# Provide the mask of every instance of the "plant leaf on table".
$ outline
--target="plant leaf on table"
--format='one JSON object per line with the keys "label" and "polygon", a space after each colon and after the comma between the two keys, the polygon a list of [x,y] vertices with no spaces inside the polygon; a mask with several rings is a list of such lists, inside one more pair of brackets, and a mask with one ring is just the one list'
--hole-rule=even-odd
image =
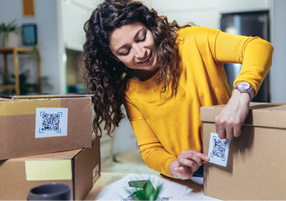
{"label": "plant leaf on table", "polygon": [[155,189],[152,184],[150,180],[139,180],[135,181],[132,181],[133,187],[137,188],[136,189],[136,191],[131,194],[130,197],[134,200],[148,200],[155,201],[157,198],[161,189],[162,185],[159,186]]}

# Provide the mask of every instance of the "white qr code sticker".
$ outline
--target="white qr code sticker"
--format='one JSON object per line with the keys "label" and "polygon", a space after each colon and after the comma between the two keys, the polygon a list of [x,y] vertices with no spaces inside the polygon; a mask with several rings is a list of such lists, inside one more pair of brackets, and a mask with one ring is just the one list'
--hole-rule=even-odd
{"label": "white qr code sticker", "polygon": [[68,112],[68,108],[36,108],[36,119],[35,134],[35,138],[43,138],[52,137],[67,136],[67,128]]}
{"label": "white qr code sticker", "polygon": [[210,157],[210,161],[208,162],[213,163],[222,166],[226,167],[227,165],[228,156],[229,150],[229,140],[227,139],[221,139],[219,138],[217,133],[211,133],[209,147],[209,151],[208,156]]}

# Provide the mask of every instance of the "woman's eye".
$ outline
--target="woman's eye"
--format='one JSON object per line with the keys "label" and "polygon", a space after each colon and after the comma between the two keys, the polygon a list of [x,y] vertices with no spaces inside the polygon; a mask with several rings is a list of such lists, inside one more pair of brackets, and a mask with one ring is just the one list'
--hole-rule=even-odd
{"label": "woman's eye", "polygon": [[130,48],[125,51],[120,52],[120,55],[125,56],[129,54],[130,50]]}
{"label": "woman's eye", "polygon": [[143,35],[145,36],[138,40],[138,42],[140,42],[145,41],[146,37],[146,35]]}

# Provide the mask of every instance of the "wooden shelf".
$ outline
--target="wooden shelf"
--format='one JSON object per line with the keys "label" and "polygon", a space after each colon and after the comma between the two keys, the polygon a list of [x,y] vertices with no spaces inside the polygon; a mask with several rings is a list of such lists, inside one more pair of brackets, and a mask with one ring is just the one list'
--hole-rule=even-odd
{"label": "wooden shelf", "polygon": [[13,89],[16,87],[13,85],[0,85],[0,89],[8,90],[9,89]]}
{"label": "wooden shelf", "polygon": [[4,56],[4,80],[8,81],[8,67],[7,56],[8,54],[12,54],[13,56],[14,70],[15,80],[15,84],[13,85],[0,85],[0,89],[15,89],[16,95],[19,95],[20,93],[19,73],[19,61],[18,55],[21,54],[34,54],[36,55],[37,69],[38,90],[38,93],[41,94],[41,75],[40,56],[39,51],[34,49],[18,47],[1,47],[0,50],[0,54],[3,54]]}
{"label": "wooden shelf", "polygon": [[0,47],[0,53],[8,53],[6,54],[10,53],[14,53],[12,52],[16,51],[20,53],[35,53],[38,51],[33,49],[28,48],[16,47]]}

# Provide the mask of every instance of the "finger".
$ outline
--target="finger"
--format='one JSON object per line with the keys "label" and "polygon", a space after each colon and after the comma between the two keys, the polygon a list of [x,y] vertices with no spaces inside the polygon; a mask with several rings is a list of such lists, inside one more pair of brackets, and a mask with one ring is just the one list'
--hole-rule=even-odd
{"label": "finger", "polygon": [[183,173],[185,168],[182,166],[178,167],[176,167],[175,170],[177,173],[182,174]]}
{"label": "finger", "polygon": [[194,151],[196,155],[200,158],[202,162],[208,162],[210,160],[209,156],[200,152]]}
{"label": "finger", "polygon": [[192,177],[193,173],[192,173],[190,168],[184,167],[178,167],[174,169],[176,170],[175,171],[180,179],[185,180],[190,179]]}
{"label": "finger", "polygon": [[218,120],[215,124],[216,129],[216,133],[217,133],[220,139],[225,139],[226,137],[225,129],[223,125],[223,123],[219,123]]}
{"label": "finger", "polygon": [[209,161],[209,157],[206,155],[202,153],[192,150],[187,154],[182,155],[177,159],[179,160],[179,164],[182,164],[186,166],[193,167],[194,165],[195,162],[197,166],[201,166],[203,162]]}
{"label": "finger", "polygon": [[239,125],[240,126],[235,126],[233,130],[234,134],[234,137],[239,137],[241,134],[241,126]]}
{"label": "finger", "polygon": [[208,161],[209,159],[209,157],[205,154],[202,153],[194,150],[186,150],[184,153],[186,154],[182,154],[178,157],[181,159],[181,158],[196,159],[197,159],[198,156],[200,158],[197,160],[202,161],[200,160],[204,161]]}
{"label": "finger", "polygon": [[[187,166],[191,171],[192,174],[197,171],[202,164],[201,161],[199,165],[196,161],[186,160],[188,159],[182,159],[182,164],[186,165],[182,167],[184,167]],[[186,168],[185,169],[186,171]]]}
{"label": "finger", "polygon": [[186,166],[191,168],[195,167],[200,166],[201,162],[201,160],[197,161],[193,159],[186,159],[184,158],[180,160],[180,165]]}
{"label": "finger", "polygon": [[221,128],[218,128],[217,133],[220,139],[226,139],[226,133],[224,128],[223,127],[219,127]]}
{"label": "finger", "polygon": [[186,166],[192,169],[195,169],[196,167],[201,165],[202,163],[202,161],[198,154],[197,155],[195,151],[191,151],[187,154],[181,155],[178,159],[179,166]]}
{"label": "finger", "polygon": [[233,132],[233,128],[230,126],[226,128],[226,138],[231,141],[232,140],[234,135]]}
{"label": "finger", "polygon": [[204,161],[201,163],[205,164],[209,162],[209,160],[208,161]]}

